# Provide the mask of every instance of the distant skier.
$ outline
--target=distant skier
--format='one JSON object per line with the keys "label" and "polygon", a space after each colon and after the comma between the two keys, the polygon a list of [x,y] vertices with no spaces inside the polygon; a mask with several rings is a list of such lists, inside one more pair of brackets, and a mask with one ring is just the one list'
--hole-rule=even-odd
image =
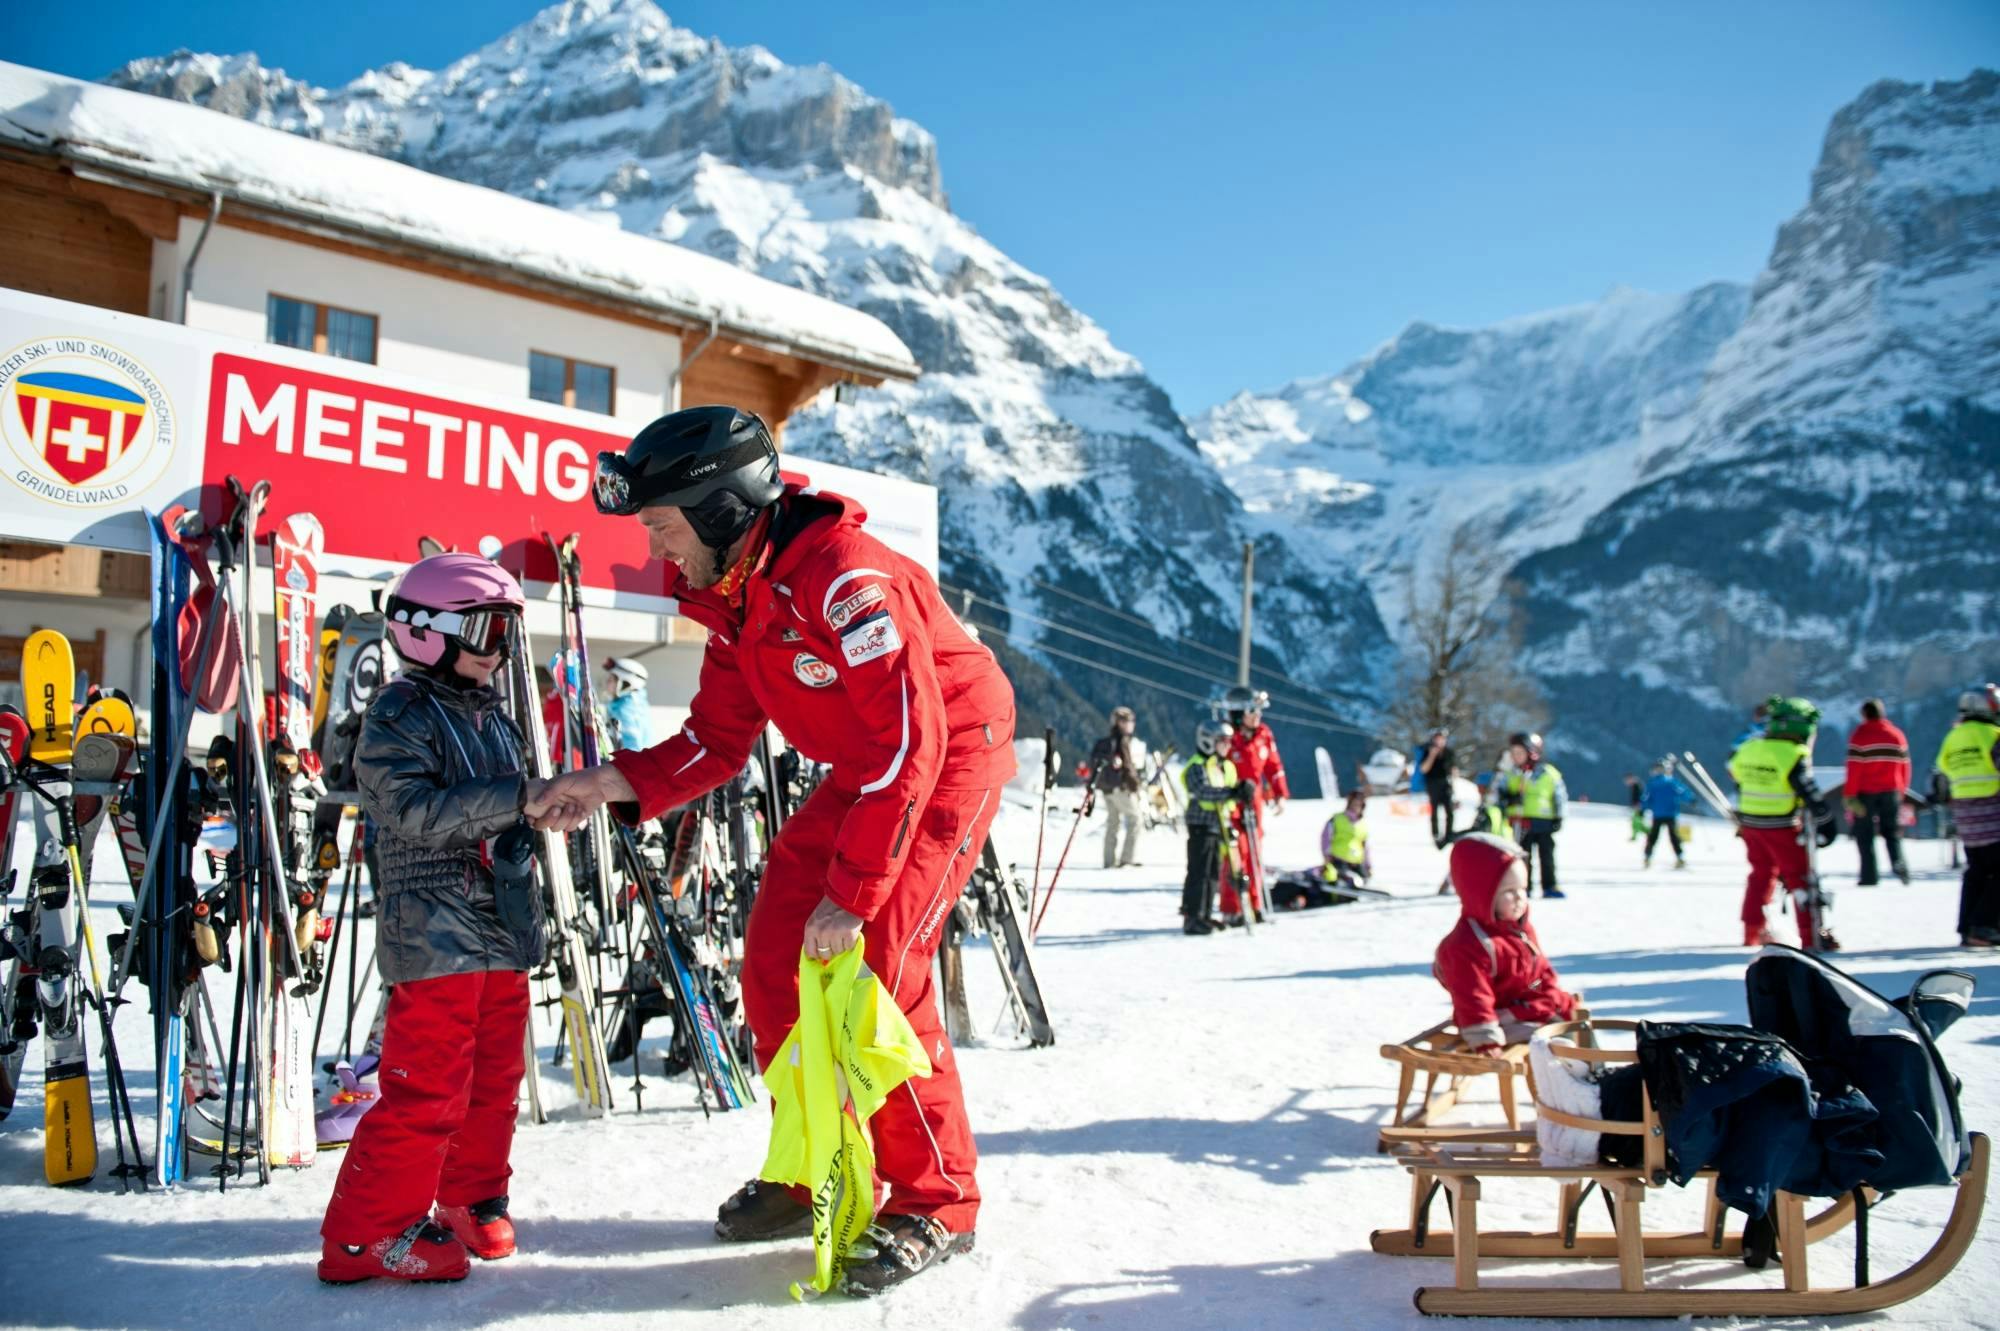
{"label": "distant skier", "polygon": [[1958,701],[1958,723],[1944,736],[1935,766],[1948,782],[1952,818],[1966,855],[1957,925],[1962,946],[1989,947],[2000,945],[2000,687],[1990,683],[1979,689],[1964,693]]}
{"label": "distant skier", "polygon": [[1435,844],[1441,849],[1452,840],[1455,804],[1454,778],[1456,774],[1456,754],[1449,744],[1449,731],[1440,727],[1432,733],[1423,750],[1417,769],[1430,804],[1431,833]]}
{"label": "distant skier", "polygon": [[383,980],[391,985],[377,1104],[361,1119],[343,1160],[321,1228],[320,1280],[340,1285],[379,1277],[415,1281],[457,1281],[469,1271],[468,1252],[488,1260],[515,1251],[507,1188],[530,1005],[527,971],[543,959],[546,927],[532,877],[502,880],[494,866],[510,861],[500,847],[526,836],[524,811],[545,785],[524,775],[524,742],[490,683],[525,603],[519,585],[501,568],[478,555],[446,553],[419,560],[389,588],[386,629],[407,671],[379,691],[366,714],[353,761],[365,814],[380,840],[378,959]]}
{"label": "distant skier", "polygon": [[1558,768],[1545,760],[1541,735],[1530,732],[1516,732],[1509,740],[1509,758],[1512,769],[1502,784],[1509,800],[1527,877],[1527,892],[1533,894],[1535,873],[1534,857],[1539,856],[1543,896],[1555,900],[1566,896],[1558,885],[1555,860],[1555,836],[1561,829],[1567,805],[1566,785]]}
{"label": "distant skier", "polygon": [[1108,733],[1095,742],[1088,761],[1096,789],[1103,798],[1107,815],[1102,862],[1105,869],[1136,864],[1137,839],[1144,823],[1141,793],[1144,775],[1132,749],[1136,718],[1132,708],[1118,705],[1110,713]]}
{"label": "distant skier", "polygon": [[1637,841],[1646,832],[1646,819],[1644,785],[1635,774],[1627,773],[1622,779],[1627,789],[1628,799],[1631,811],[1629,841]]}
{"label": "distant skier", "polygon": [[1861,722],[1849,736],[1843,794],[1859,856],[1858,886],[1874,885],[1880,881],[1874,843],[1879,835],[1891,870],[1906,885],[1911,879],[1902,850],[1900,821],[1902,801],[1911,779],[1911,759],[1905,732],[1888,720],[1882,700],[1870,698],[1861,705]]}
{"label": "distant skier", "polygon": [[[1818,793],[1811,774],[1811,752],[1819,710],[1804,698],[1774,698],[1766,709],[1764,733],[1741,744],[1729,760],[1729,771],[1739,790],[1738,826],[1749,860],[1749,874],[1741,911],[1745,946],[1759,946],[1772,941],[1766,926],[1766,911],[1777,882],[1781,880],[1792,896],[1803,944],[1831,952],[1839,947],[1826,922],[1817,918],[1810,875],[1810,861],[1803,837],[1816,834],[1822,846],[1831,842],[1835,815]],[[1807,827],[1805,815],[1810,812],[1812,827]]]}
{"label": "distant skier", "polygon": [[1181,778],[1186,794],[1187,855],[1181,907],[1184,934],[1195,935],[1211,933],[1218,927],[1214,919],[1216,885],[1222,872],[1223,842],[1230,815],[1245,784],[1227,753],[1231,732],[1227,723],[1207,719],[1196,727],[1194,755],[1183,768]]}
{"label": "distant skier", "polygon": [[[1237,685],[1226,691],[1218,705],[1232,730],[1230,756],[1241,779],[1250,783],[1250,798],[1237,808],[1236,862],[1255,901],[1266,901],[1262,875],[1264,840],[1270,816],[1281,813],[1290,791],[1275,736],[1261,718],[1270,701],[1267,692]],[[1233,889],[1224,888],[1222,906],[1226,916],[1239,913]]]}
{"label": "distant skier", "polygon": [[1686,869],[1687,865],[1678,826],[1678,818],[1682,808],[1692,799],[1692,794],[1675,774],[1673,758],[1669,757],[1653,765],[1643,792],[1645,813],[1650,817],[1644,848],[1644,865],[1649,868],[1661,833],[1665,831],[1675,858],[1675,869]]}
{"label": "distant skier", "polygon": [[613,657],[605,661],[609,699],[605,708],[610,744],[613,750],[642,750],[652,745],[653,734],[648,687],[649,676],[645,666],[634,659]]}
{"label": "distant skier", "polygon": [[[841,1255],[840,1288],[861,1297],[889,1289],[973,1247],[980,1202],[974,1142],[957,1065],[936,1004],[933,960],[948,916],[977,863],[1014,763],[1014,691],[991,651],[966,635],[925,568],[869,533],[861,505],[841,495],[784,481],[771,431],[755,414],[722,404],[671,412],[641,429],[623,453],[599,453],[592,492],[599,513],[629,516],[644,529],[652,555],[676,569],[669,594],[710,631],[687,724],[654,746],[557,779],[535,818],[548,830],[575,830],[602,804],[627,823],[648,820],[737,776],[769,722],[806,758],[831,768],[773,841],[747,925],[741,974],[743,1004],[759,1068],[768,1067],[798,1020],[800,960],[828,966],[861,942],[865,959],[931,1055],[932,1074],[902,1084],[870,1119],[877,1177],[888,1189],[881,1214]],[[810,1232],[815,1210],[807,1191],[750,1180],[719,1208],[714,1234],[725,1242],[758,1242]]]}

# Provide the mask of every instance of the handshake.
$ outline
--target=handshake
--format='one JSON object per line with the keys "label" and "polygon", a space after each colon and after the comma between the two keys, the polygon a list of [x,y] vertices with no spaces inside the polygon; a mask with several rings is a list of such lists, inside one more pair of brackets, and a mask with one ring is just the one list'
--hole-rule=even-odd
{"label": "handshake", "polygon": [[566,833],[580,829],[597,809],[608,803],[636,801],[636,792],[614,765],[605,765],[561,774],[550,780],[528,778],[522,812],[534,828],[541,831]]}

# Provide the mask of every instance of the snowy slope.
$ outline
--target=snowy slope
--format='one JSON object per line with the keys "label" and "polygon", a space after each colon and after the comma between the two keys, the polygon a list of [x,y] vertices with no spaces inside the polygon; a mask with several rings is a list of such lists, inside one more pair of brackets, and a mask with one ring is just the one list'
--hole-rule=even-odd
{"label": "snowy slope", "polygon": [[[258,1188],[122,1197],[106,1179],[74,1191],[41,1183],[39,1045],[19,1108],[0,1128],[0,1320],[39,1327],[392,1326],[795,1328],[800,1325],[1171,1331],[1218,1327],[1425,1327],[1408,1297],[1416,1285],[1450,1283],[1450,1262],[1371,1255],[1368,1230],[1402,1223],[1408,1177],[1373,1149],[1395,1080],[1376,1050],[1443,1017],[1445,996],[1428,973],[1432,948],[1455,919],[1455,902],[1432,895],[1443,866],[1418,809],[1378,799],[1369,812],[1381,878],[1402,900],[1289,917],[1256,934],[1188,940],[1176,927],[1179,838],[1154,832],[1142,842],[1143,868],[1099,871],[1096,818],[1077,842],[1035,956],[1059,1029],[1055,1047],[1031,1052],[1004,1031],[959,1059],[981,1151],[982,1216],[977,1250],[874,1305],[833,1298],[807,1311],[790,1304],[785,1285],[811,1266],[805,1244],[722,1248],[708,1234],[715,1205],[758,1166],[769,1121],[760,1112],[703,1118],[687,1085],[650,1078],[644,1113],[634,1113],[622,1064],[614,1116],[585,1124],[568,1109],[517,1132],[512,1193],[523,1251],[448,1288],[322,1288],[310,1274],[337,1159]],[[1688,873],[1640,869],[1621,810],[1577,805],[1561,839],[1567,902],[1534,904],[1534,919],[1562,974],[1604,1016],[1741,1021],[1744,950],[1732,946],[1741,881],[1740,849],[1714,822],[1700,823]],[[1913,845],[1914,886],[1844,891],[1837,907],[1848,969],[1895,997],[1925,968],[1962,965],[1979,977],[1981,996],[1942,1042],[1975,1130],[2000,1122],[2000,975],[1992,955],[1951,950],[1956,891],[1940,842]],[[1866,1324],[1959,1329],[2000,1326],[2000,1234],[1989,1221],[1964,1262],[1939,1288]],[[1946,1197],[1918,1190],[1895,1196],[1871,1218],[1876,1277],[1903,1266],[1934,1238]],[[1548,1225],[1554,1188],[1492,1184],[1481,1206],[1494,1227]],[[1271,826],[1273,864],[1309,863],[1326,806],[1296,801]],[[126,1006],[119,1023],[139,1115],[148,1114],[144,1002]],[[999,1013],[993,966],[974,950],[967,968],[977,1018],[990,1028]],[[1655,1224],[1698,1224],[1699,1195],[1669,1191],[1646,1206]],[[1731,1262],[1681,1266],[1681,1284],[1771,1282]],[[1505,1272],[1512,1282],[1560,1271],[1614,1285],[1610,1262],[1566,1268],[1522,1261]],[[1844,1281],[1853,1249],[1845,1233],[1814,1247],[1815,1271]],[[1009,860],[1033,856],[1033,823],[1010,811],[1000,843]],[[1853,854],[1845,844],[1826,856],[1836,886],[1846,886]],[[101,940],[121,893],[107,883],[97,897]],[[1498,1117],[1483,1090],[1462,1121]],[[569,1099],[545,1069],[551,1099]],[[554,1030],[539,1030],[545,1063]]]}
{"label": "snowy slope", "polygon": [[[706,253],[874,314],[897,332],[927,371],[918,383],[818,402],[790,424],[789,449],[933,483],[941,489],[944,580],[1006,608],[975,607],[999,647],[1047,645],[1202,696],[1235,651],[1240,542],[1260,537],[1260,657],[1312,687],[1299,701],[1324,706],[1324,688],[1352,689],[1368,704],[1389,658],[1386,634],[1358,577],[1327,575],[1254,520],[1202,456],[1163,391],[1086,316],[948,209],[932,136],[827,67],[790,68],[760,47],[732,49],[676,28],[650,0],[568,0],[439,72],[392,64],[333,91],[307,86],[246,56],[176,55],[130,64],[110,80],[522,195]],[[1060,683],[1011,655],[1028,727],[1065,722],[1070,749],[1099,731],[1102,707],[1132,691],[1128,682],[1056,657]],[[1048,629],[1051,618],[1103,635],[1103,617],[1037,582],[1101,601],[1226,654],[1205,658],[1121,621],[1118,640],[1199,665],[1199,673],[1173,672]],[[1140,689],[1142,723],[1155,735],[1184,730],[1187,700]]]}

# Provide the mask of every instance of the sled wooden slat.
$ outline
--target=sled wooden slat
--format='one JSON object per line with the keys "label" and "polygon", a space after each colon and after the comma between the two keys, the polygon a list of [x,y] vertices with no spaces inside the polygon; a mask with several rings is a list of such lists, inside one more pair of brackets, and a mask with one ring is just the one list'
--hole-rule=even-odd
{"label": "sled wooden slat", "polygon": [[[1480,1234],[1480,1255],[1498,1258],[1615,1258],[1618,1254],[1619,1234],[1605,1231],[1579,1231],[1566,1241],[1559,1218],[1576,1204],[1574,1196],[1564,1196],[1560,1203],[1558,1228],[1541,1231],[1520,1230],[1488,1231]],[[1641,1235],[1646,1258],[1740,1258],[1743,1250],[1741,1228],[1716,1236],[1716,1213],[1721,1207],[1713,1188],[1713,1175],[1704,1175],[1710,1186],[1707,1222],[1701,1231],[1651,1231]],[[1425,1232],[1418,1241],[1418,1217],[1413,1216],[1410,1228],[1374,1231],[1370,1237],[1371,1250],[1384,1256],[1454,1257],[1453,1234],[1447,1229]],[[1806,1220],[1806,1242],[1816,1243],[1851,1226],[1854,1218],[1854,1201],[1849,1193]],[[1427,1188],[1413,1189],[1413,1207]]]}
{"label": "sled wooden slat", "polygon": [[[1470,1052],[1451,1021],[1444,1021],[1400,1042],[1380,1045],[1379,1053],[1398,1067],[1398,1086],[1390,1123],[1379,1130],[1377,1150],[1385,1153],[1399,1143],[1466,1139],[1467,1128],[1441,1127],[1437,1120],[1457,1106],[1461,1094],[1472,1077],[1489,1076],[1497,1078],[1497,1093],[1507,1130],[1520,1129],[1518,1079],[1527,1077],[1527,1043],[1509,1044],[1497,1058]],[[1423,1095],[1413,1113],[1409,1108],[1418,1075],[1424,1078]],[[1573,1025],[1588,1021],[1588,1011],[1579,1004]],[[1587,1034],[1578,1039],[1587,1044]]]}

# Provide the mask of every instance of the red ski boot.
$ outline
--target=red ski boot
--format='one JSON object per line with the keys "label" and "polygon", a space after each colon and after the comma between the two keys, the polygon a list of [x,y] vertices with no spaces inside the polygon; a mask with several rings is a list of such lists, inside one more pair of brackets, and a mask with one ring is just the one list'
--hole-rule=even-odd
{"label": "red ski boot", "polygon": [[322,1282],[341,1286],[382,1277],[420,1283],[464,1280],[470,1268],[465,1246],[458,1239],[426,1218],[401,1232],[363,1246],[343,1245],[326,1239],[316,1273]]}
{"label": "red ski boot", "polygon": [[437,1206],[434,1218],[436,1223],[450,1231],[472,1255],[484,1260],[495,1260],[512,1255],[516,1250],[515,1232],[508,1214],[508,1196],[502,1195],[467,1206]]}

